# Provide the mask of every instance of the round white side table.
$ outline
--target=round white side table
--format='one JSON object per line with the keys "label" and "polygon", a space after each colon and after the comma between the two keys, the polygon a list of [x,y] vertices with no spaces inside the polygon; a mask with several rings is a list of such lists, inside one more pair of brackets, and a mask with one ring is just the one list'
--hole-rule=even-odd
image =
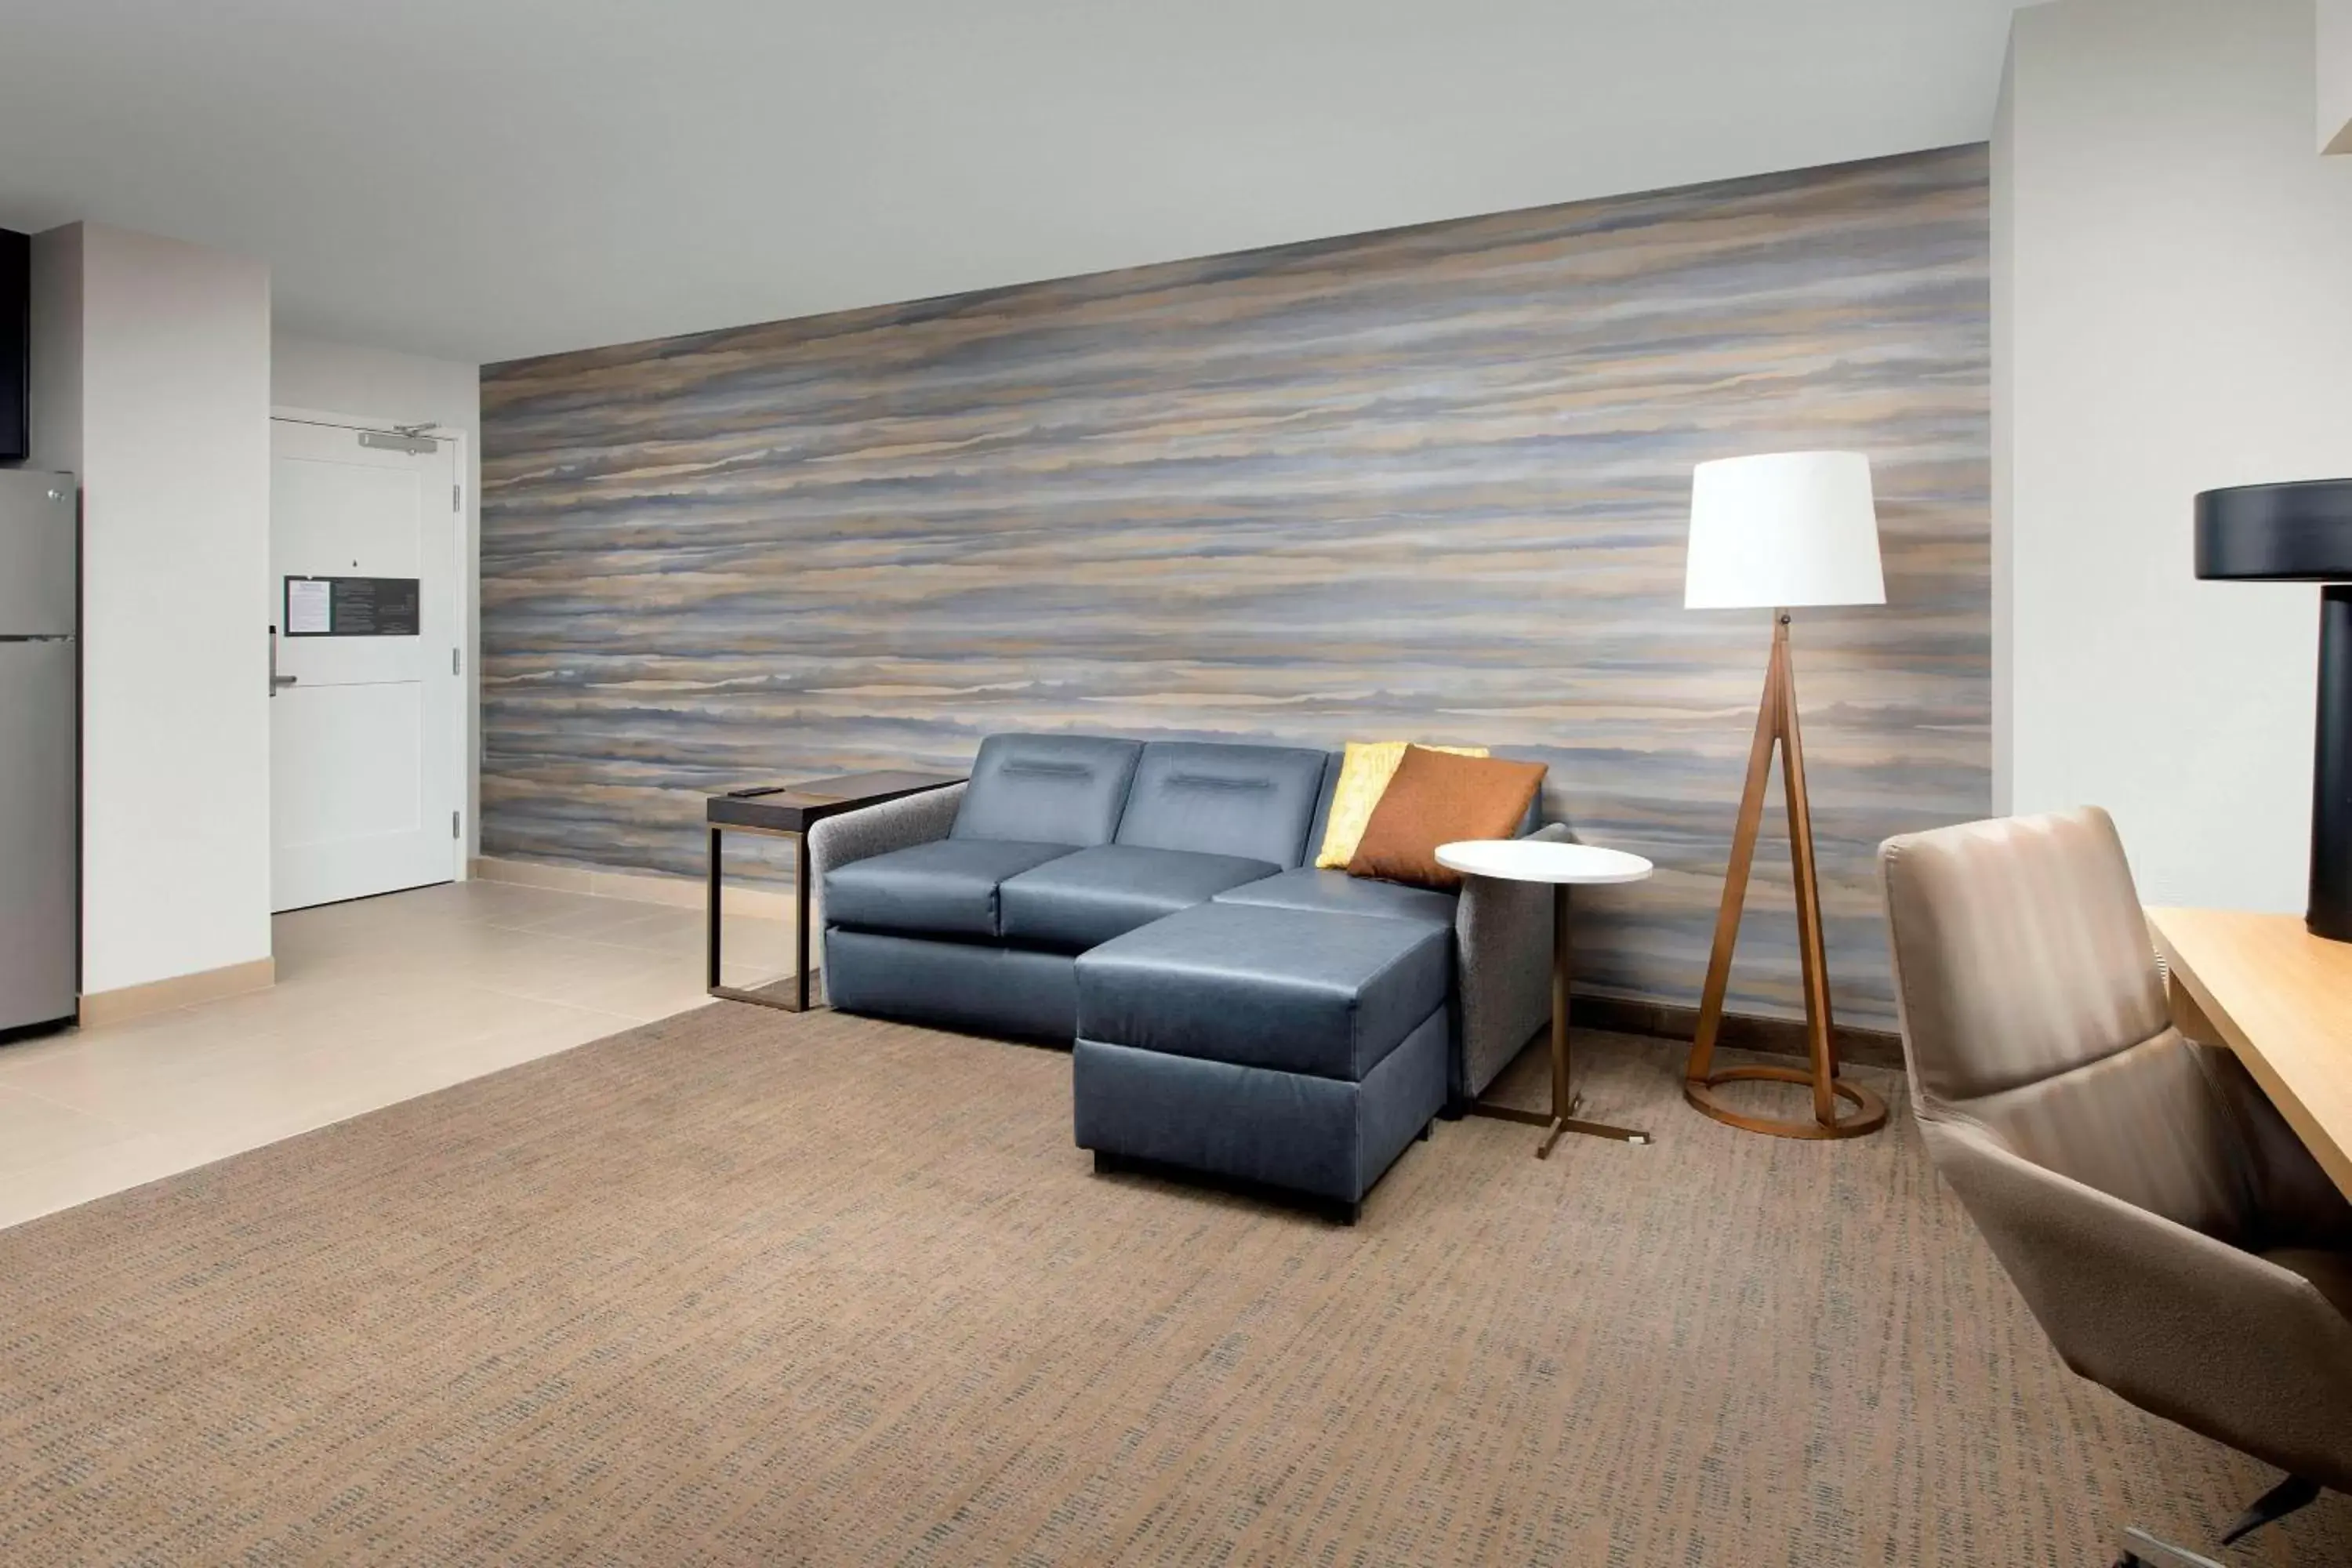
{"label": "round white side table", "polygon": [[1622,851],[1579,844],[1536,840],[1472,840],[1444,844],[1435,851],[1438,862],[1465,875],[1548,885],[1552,887],[1553,932],[1551,989],[1551,1107],[1548,1113],[1477,1100],[1468,1108],[1472,1113],[1541,1126],[1549,1131],[1536,1152],[1538,1159],[1547,1157],[1563,1135],[1571,1132],[1640,1145],[1651,1142],[1648,1132],[1576,1118],[1581,1102],[1572,1087],[1569,1032],[1570,967],[1570,887],[1632,882],[1650,878],[1654,868],[1648,859]]}

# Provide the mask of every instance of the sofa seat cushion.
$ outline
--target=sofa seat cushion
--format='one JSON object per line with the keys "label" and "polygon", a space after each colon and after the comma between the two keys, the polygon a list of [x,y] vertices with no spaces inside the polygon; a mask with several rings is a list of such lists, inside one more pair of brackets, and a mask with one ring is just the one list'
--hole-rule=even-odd
{"label": "sofa seat cushion", "polygon": [[1449,928],[1454,924],[1457,900],[1454,895],[1384,880],[1355,878],[1343,871],[1306,867],[1237,887],[1215,895],[1218,902],[1413,920]]}
{"label": "sofa seat cushion", "polygon": [[1418,921],[1213,902],[1186,910],[1105,942],[1076,960],[1080,1037],[1171,1054],[1358,1082],[1447,999],[1451,967],[1451,932]]}
{"label": "sofa seat cushion", "polygon": [[920,844],[838,867],[828,873],[823,886],[824,911],[827,922],[857,930],[993,939],[999,935],[999,887],[1005,879],[1074,852],[1069,846],[1003,840],[950,838]]}
{"label": "sofa seat cushion", "polygon": [[1077,1146],[1124,1157],[1287,1188],[1348,1203],[1359,1201],[1445,1103],[1449,1030],[1445,1011],[1440,1007],[1358,1083],[1077,1039],[1072,1055],[1073,1131]]}
{"label": "sofa seat cushion", "polygon": [[1006,940],[1074,952],[1086,950],[1163,917],[1201,903],[1225,889],[1273,875],[1279,868],[1255,858],[1118,845],[1084,848],[1006,879],[1000,891],[1000,931]]}

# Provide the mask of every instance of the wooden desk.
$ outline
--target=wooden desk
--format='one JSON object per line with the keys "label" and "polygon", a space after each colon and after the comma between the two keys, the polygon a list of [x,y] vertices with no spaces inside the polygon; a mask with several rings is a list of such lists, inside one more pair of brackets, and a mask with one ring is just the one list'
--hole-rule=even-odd
{"label": "wooden desk", "polygon": [[2170,972],[2178,1018],[2182,994],[2211,1026],[2210,1036],[2231,1047],[2346,1195],[2352,1196],[2352,944],[2310,936],[2298,915],[2184,909],[2151,909],[2147,914]]}

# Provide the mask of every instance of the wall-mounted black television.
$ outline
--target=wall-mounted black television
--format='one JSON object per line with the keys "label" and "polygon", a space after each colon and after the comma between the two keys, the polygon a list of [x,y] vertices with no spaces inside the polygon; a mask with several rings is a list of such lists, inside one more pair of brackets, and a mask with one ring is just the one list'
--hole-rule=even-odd
{"label": "wall-mounted black television", "polygon": [[0,462],[23,460],[28,453],[29,238],[24,234],[0,229]]}

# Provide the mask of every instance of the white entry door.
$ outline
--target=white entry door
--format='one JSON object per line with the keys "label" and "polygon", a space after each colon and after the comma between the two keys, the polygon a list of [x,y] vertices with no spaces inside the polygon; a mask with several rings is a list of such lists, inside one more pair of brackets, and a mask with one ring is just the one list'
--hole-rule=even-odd
{"label": "white entry door", "polygon": [[272,691],[273,909],[282,910],[454,879],[460,867],[461,733],[456,451],[454,442],[285,419],[273,420],[271,592],[274,647]]}

